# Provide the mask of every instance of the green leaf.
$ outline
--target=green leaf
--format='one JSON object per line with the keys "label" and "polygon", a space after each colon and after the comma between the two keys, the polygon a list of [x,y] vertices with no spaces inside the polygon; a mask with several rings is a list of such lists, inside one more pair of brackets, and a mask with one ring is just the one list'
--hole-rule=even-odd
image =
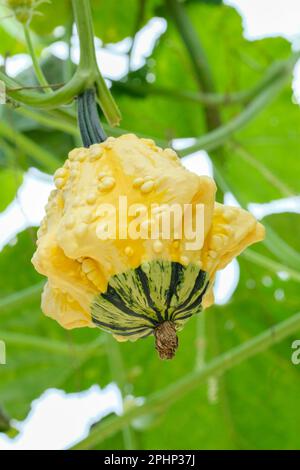
{"label": "green leaf", "polygon": [[[134,99],[132,95],[120,94],[118,101],[122,114],[122,126],[135,132],[147,134],[151,129],[151,135],[157,138],[171,139],[172,138],[189,137],[200,134],[204,131],[203,111],[198,104],[167,97],[150,94]],[[148,61],[146,67],[128,76],[128,80],[139,86],[152,86],[147,80],[156,77],[153,86],[168,86],[173,89],[179,88],[195,91],[196,87],[189,60],[183,46],[179,41],[173,26],[169,24],[167,33],[161,37],[155,49],[154,53]]]}
{"label": "green leaf", "polygon": [[[92,6],[95,35],[101,39],[105,43],[117,42],[136,33],[135,29],[140,9],[140,2],[136,0],[113,0],[109,2],[100,2],[97,0],[91,0],[91,6]],[[72,18],[72,14],[71,1],[51,0],[50,4],[45,3],[40,6],[38,10],[42,13],[42,16],[35,16],[31,24],[32,28],[40,35],[50,35],[57,26],[61,25],[65,26]],[[145,12],[141,19],[141,27],[152,15],[154,6],[159,2],[156,0],[150,2],[146,2]]]}
{"label": "green leaf", "polygon": [[282,212],[283,213],[275,214],[271,215],[264,218],[262,222],[266,221],[271,228],[284,240],[289,243],[292,248],[298,252],[300,252],[300,240],[299,236],[300,230],[300,218],[298,213]]}
{"label": "green leaf", "polygon": [[0,6],[0,37],[1,51],[2,55],[10,55],[17,54],[25,52],[24,35],[19,23],[15,19],[12,13],[2,2]]}
{"label": "green leaf", "polygon": [[51,36],[57,26],[65,26],[72,18],[72,13],[71,0],[66,0],[62,1],[56,0],[51,0],[50,2],[46,2],[39,5],[38,10],[40,13],[40,15],[35,15],[31,23],[31,27],[38,35],[43,36]]}
{"label": "green leaf", "polygon": [[[300,188],[297,172],[293,171],[298,166],[298,157],[300,149],[299,137],[300,113],[299,106],[292,103],[291,87],[284,90],[273,104],[266,109],[242,131],[237,136],[238,140],[243,146],[247,153],[245,159],[239,150],[232,149],[228,152],[227,163],[225,170],[227,178],[231,181],[238,192],[243,194],[244,199],[254,202],[265,202],[270,200],[297,194]],[[261,165],[265,167],[272,176],[271,180],[265,177],[264,172],[260,170]],[[242,174],[247,175],[247,184],[244,178],[237,177]],[[274,178],[280,182],[279,186],[274,182]]]}
{"label": "green leaf", "polygon": [[95,0],[92,0],[92,9],[95,20],[94,21],[95,35],[103,40],[104,43],[108,43],[117,42],[128,36],[132,36],[135,32],[136,21],[139,9],[139,2],[135,0],[114,0],[111,2],[99,2]]}
{"label": "green leaf", "polygon": [[8,432],[10,428],[10,421],[6,414],[5,414],[1,408],[0,409],[0,433],[3,432]]}
{"label": "green leaf", "polygon": [[[175,96],[158,96],[150,92],[151,87],[165,87],[173,90],[198,91],[195,74],[185,47],[182,42],[177,30],[168,15],[168,11],[163,12],[167,15],[168,25],[166,33],[160,38],[152,55],[149,59],[146,67],[128,76],[127,79],[138,86],[149,87],[149,95],[145,94],[133,100],[133,96],[122,94],[118,100],[123,115],[122,126],[137,132],[146,133],[151,129],[151,134],[158,138],[191,137],[201,136],[207,130],[204,122],[203,107],[198,102],[183,101]],[[287,58],[290,53],[290,44],[282,38],[270,38],[257,41],[248,41],[243,37],[241,18],[234,9],[224,5],[218,7],[200,2],[190,2],[187,11],[198,34],[212,69],[215,84],[216,92],[225,93],[250,89],[259,81],[267,67],[276,59]],[[239,111],[238,107],[230,107],[229,111],[223,111],[224,120],[228,120]]]}
{"label": "green leaf", "polygon": [[0,212],[4,210],[12,201],[16,195],[18,189],[22,182],[23,178],[22,173],[18,169],[14,170],[15,169],[6,168],[8,169],[0,169],[0,185],[1,189],[0,208]]}

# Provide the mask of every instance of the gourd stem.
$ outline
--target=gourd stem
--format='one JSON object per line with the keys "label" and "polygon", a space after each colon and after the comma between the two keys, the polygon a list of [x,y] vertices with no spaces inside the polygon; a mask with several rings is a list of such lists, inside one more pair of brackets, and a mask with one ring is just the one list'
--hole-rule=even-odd
{"label": "gourd stem", "polygon": [[176,351],[178,347],[178,338],[176,334],[176,329],[175,324],[171,321],[165,321],[155,328],[154,332],[155,338],[155,346],[161,359],[172,359],[175,355]]}
{"label": "gourd stem", "polygon": [[88,89],[83,92],[78,98],[78,123],[84,147],[89,147],[90,145],[102,142],[106,139],[106,135],[102,127],[99,119],[95,97],[95,93],[93,89]]}

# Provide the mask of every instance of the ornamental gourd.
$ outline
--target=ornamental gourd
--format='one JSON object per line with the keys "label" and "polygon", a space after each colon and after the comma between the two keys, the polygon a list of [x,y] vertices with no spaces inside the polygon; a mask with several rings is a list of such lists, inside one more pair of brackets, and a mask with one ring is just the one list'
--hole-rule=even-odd
{"label": "ornamental gourd", "polygon": [[[216,272],[224,267],[248,245],[263,239],[264,229],[249,212],[236,207],[229,207],[215,202],[216,187],[213,179],[195,174],[184,168],[175,152],[170,149],[161,149],[151,140],[139,138],[133,134],[126,134],[116,138],[110,137],[102,143],[72,150],[63,166],[54,175],[56,188],[50,195],[45,217],[38,232],[37,250],[33,258],[34,267],[48,278],[42,297],[42,309],[46,315],[55,319],[65,328],[98,327],[112,334],[119,341],[134,340],[154,335],[157,349],[161,358],[168,359],[174,356],[178,343],[176,332],[181,330],[190,317],[198,314],[213,303],[213,285]],[[117,207],[120,196],[126,196],[129,204],[140,204],[149,208],[152,204],[204,204],[204,244],[200,250],[187,250],[184,236],[180,239],[122,239],[117,232],[116,239],[104,239],[101,234],[102,229],[109,224],[111,216],[98,209],[106,203]],[[152,222],[146,214],[140,224],[148,224]]]}

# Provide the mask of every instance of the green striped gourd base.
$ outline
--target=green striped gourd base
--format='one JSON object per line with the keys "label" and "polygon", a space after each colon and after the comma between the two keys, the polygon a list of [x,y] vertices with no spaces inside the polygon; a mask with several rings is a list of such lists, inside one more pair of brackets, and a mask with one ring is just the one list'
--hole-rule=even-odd
{"label": "green striped gourd base", "polygon": [[184,266],[180,263],[162,260],[153,260],[142,264],[137,268],[113,276],[110,280],[106,292],[96,296],[91,306],[92,318],[94,324],[118,337],[134,340],[154,334],[157,327],[166,321],[173,322],[177,331],[181,329],[186,321],[193,315],[202,311],[202,300],[209,284],[208,275],[195,264]]}

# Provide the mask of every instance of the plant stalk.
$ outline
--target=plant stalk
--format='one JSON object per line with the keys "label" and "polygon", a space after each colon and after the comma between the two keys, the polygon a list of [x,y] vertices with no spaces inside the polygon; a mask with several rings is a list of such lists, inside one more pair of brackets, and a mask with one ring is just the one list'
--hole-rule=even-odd
{"label": "plant stalk", "polygon": [[95,50],[94,38],[90,0],[72,0],[75,19],[80,45],[80,54],[79,73],[82,71],[89,72],[89,77],[88,77],[85,85],[85,89],[92,88],[95,83],[96,86],[100,105],[105,116],[110,125],[114,126],[119,124],[121,117],[120,112],[111,94],[99,69],[97,62]]}
{"label": "plant stalk", "polygon": [[278,272],[282,271],[287,273],[291,280],[298,282],[300,282],[300,272],[293,269],[285,265],[271,259],[255,251],[248,248],[246,251],[241,254],[243,258],[257,265],[265,268],[277,274]]}
{"label": "plant stalk", "polygon": [[44,91],[52,91],[39,64],[32,42],[29,27],[27,24],[24,24],[24,33],[27,46],[29,53],[31,57],[34,71],[40,85],[47,88],[44,89]]}
{"label": "plant stalk", "polygon": [[[44,94],[22,89],[9,91],[8,95],[18,103],[42,109],[53,109],[69,103],[78,95],[95,84],[98,92],[100,105],[110,125],[114,126],[118,124],[120,120],[120,112],[109,91],[97,65],[94,42],[91,11],[90,4],[90,0],[72,0],[74,14],[80,43],[80,63],[74,75],[69,82],[59,89],[50,93]],[[22,85],[1,71],[0,78],[5,84],[8,89],[15,88],[21,88]]]}
{"label": "plant stalk", "polygon": [[213,150],[223,145],[229,137],[230,137],[250,122],[260,112],[269,104],[273,101],[286,83],[289,77],[288,74],[277,78],[271,85],[266,88],[250,102],[246,108],[238,115],[230,121],[203,136],[199,137],[193,145],[187,147],[179,152],[183,157],[199,150]]}

